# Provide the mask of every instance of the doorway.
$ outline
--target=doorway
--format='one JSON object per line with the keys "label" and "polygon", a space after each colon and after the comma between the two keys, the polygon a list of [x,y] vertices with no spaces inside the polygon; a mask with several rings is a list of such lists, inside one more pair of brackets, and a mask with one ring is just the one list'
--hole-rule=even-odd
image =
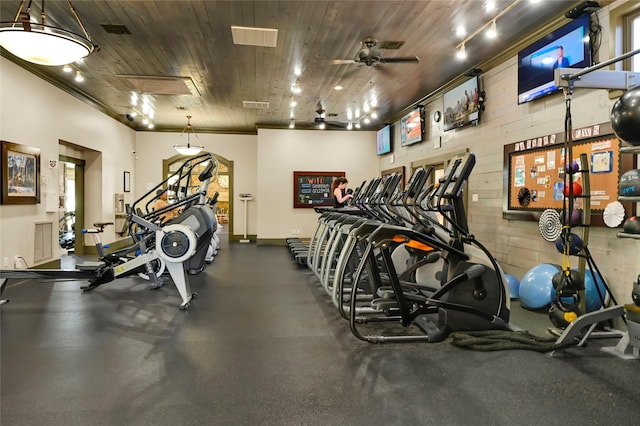
{"label": "doorway", "polygon": [[60,247],[77,255],[85,255],[85,246],[81,231],[84,221],[84,182],[85,160],[75,158],[63,155],[59,155],[60,168],[61,168],[59,184],[60,202],[61,209],[58,214],[59,232],[59,241]]}
{"label": "doorway", "polygon": [[[217,160],[219,164],[216,179],[212,179],[208,189],[207,198],[212,198],[217,191],[218,193],[218,200],[216,210],[216,215],[219,226],[217,233],[222,234],[227,234],[228,239],[233,239],[233,174],[234,162],[221,156],[211,153]],[[166,179],[176,172],[188,157],[181,155],[177,155],[163,161],[163,175]],[[200,171],[195,169],[194,180]],[[193,186],[198,186],[199,182],[193,182]],[[204,170],[205,164],[198,165]]]}

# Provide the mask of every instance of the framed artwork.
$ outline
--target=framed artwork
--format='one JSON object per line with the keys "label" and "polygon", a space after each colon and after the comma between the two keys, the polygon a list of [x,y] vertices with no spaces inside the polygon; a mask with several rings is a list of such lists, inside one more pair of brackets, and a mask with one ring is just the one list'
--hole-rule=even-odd
{"label": "framed artwork", "polygon": [[2,181],[0,189],[2,204],[38,204],[40,201],[40,149],[5,141],[0,141],[2,150],[0,168],[2,176]]}
{"label": "framed artwork", "polygon": [[126,171],[124,171],[124,181],[123,188],[124,192],[130,192],[131,190],[131,186],[130,172]]}

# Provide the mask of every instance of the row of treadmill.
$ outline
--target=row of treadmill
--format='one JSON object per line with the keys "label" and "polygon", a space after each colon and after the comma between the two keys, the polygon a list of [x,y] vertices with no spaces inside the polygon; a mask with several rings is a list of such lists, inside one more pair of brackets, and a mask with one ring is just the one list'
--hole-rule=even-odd
{"label": "row of treadmill", "polygon": [[466,153],[451,159],[442,177],[434,178],[434,168],[419,168],[413,172],[406,186],[402,184],[403,176],[398,173],[376,178],[362,184],[354,193],[354,198],[348,207],[338,209],[317,207],[318,225],[310,241],[295,239],[288,240],[289,249],[297,262],[308,267],[315,275],[341,315],[349,321],[352,333],[359,339],[373,343],[422,341],[441,342],[453,331],[518,329],[509,323],[510,310],[508,286],[504,273],[490,252],[469,231],[463,195],[466,184],[475,164],[474,153]]}

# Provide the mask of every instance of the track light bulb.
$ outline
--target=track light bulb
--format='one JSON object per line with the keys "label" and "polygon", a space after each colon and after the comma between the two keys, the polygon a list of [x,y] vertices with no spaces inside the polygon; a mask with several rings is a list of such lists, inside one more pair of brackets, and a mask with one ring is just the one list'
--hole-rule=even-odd
{"label": "track light bulb", "polygon": [[491,24],[489,29],[486,34],[488,38],[492,38],[490,39],[496,38],[497,35],[496,22],[494,19]]}
{"label": "track light bulb", "polygon": [[456,57],[461,60],[467,58],[466,50],[465,48],[465,44],[463,43],[456,54]]}
{"label": "track light bulb", "polygon": [[76,72],[75,81],[79,82],[83,82],[84,81],[84,77],[81,71],[78,71]]}

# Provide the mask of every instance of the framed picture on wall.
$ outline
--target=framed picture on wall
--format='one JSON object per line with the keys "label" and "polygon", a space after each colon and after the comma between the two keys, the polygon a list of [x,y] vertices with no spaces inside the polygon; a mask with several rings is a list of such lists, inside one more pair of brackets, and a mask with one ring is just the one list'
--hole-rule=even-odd
{"label": "framed picture on wall", "polygon": [[0,189],[2,204],[36,204],[40,202],[40,149],[33,147],[18,144],[6,141],[0,141],[2,146],[0,170],[2,175],[2,181]]}
{"label": "framed picture on wall", "polygon": [[124,179],[123,188],[124,192],[130,192],[131,190],[131,183],[130,172],[126,171],[124,171]]}

